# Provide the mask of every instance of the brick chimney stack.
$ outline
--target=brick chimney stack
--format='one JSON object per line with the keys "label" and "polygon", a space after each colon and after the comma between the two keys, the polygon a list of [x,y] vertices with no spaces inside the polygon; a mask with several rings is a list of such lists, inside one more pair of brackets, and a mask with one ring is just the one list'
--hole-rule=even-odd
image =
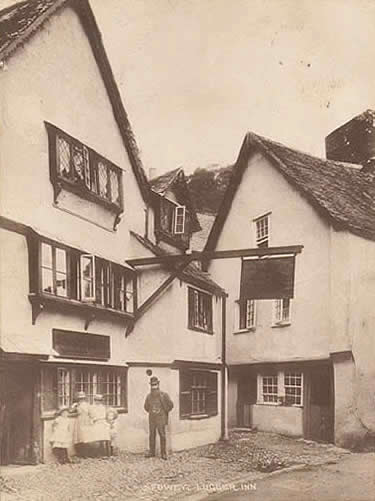
{"label": "brick chimney stack", "polygon": [[326,155],[327,159],[344,162],[359,164],[363,166],[363,170],[375,170],[375,111],[368,110],[363,113],[355,117],[329,134],[325,139],[326,151]]}

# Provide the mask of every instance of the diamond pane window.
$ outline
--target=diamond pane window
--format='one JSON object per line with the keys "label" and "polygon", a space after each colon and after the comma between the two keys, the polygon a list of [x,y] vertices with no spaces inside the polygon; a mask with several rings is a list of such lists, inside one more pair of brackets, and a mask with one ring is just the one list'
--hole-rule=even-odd
{"label": "diamond pane window", "polygon": [[120,203],[119,182],[119,178],[117,172],[111,169],[110,171],[110,175],[111,195],[111,201],[114,203],[118,204]]}
{"label": "diamond pane window", "polygon": [[70,160],[71,156],[70,151],[70,145],[62,136],[57,136],[57,166],[59,174],[68,179],[71,175],[71,167]]}
{"label": "diamond pane window", "polygon": [[98,169],[99,191],[99,195],[104,198],[108,198],[108,171],[107,167],[103,162],[99,161],[98,164]]}

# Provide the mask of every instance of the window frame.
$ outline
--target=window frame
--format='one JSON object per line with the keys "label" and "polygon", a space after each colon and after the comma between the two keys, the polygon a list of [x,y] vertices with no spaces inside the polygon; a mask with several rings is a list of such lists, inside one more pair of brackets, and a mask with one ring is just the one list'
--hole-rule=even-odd
{"label": "window frame", "polygon": [[[29,299],[38,316],[41,310],[38,305],[53,301],[54,304],[69,305],[77,307],[88,306],[95,309],[123,316],[129,315],[133,316],[137,309],[137,273],[119,264],[73,248],[43,237],[38,237],[29,242],[29,260],[30,290]],[[42,252],[43,246],[51,247],[52,265],[51,271],[53,276],[57,273],[55,265],[54,249],[60,249],[65,252],[66,260],[66,296],[43,290],[43,268],[44,270]],[[111,288],[112,304],[103,304],[97,300],[95,271],[99,261],[104,262],[112,274],[109,278]],[[93,295],[85,295],[83,288],[83,260],[90,260],[92,270],[90,291]],[[123,276],[126,288],[124,292],[124,303],[120,301],[121,290],[116,287]],[[33,308],[33,323],[35,323],[35,317]]]}
{"label": "window frame", "polygon": [[[257,300],[253,299],[247,299],[243,301],[239,300],[235,300],[234,317],[234,333],[236,334],[252,332],[256,330],[257,324]],[[248,324],[248,312],[249,304],[253,304],[253,324]],[[243,314],[245,317],[245,322],[243,322]],[[244,305],[247,305],[245,310]]]}
{"label": "window frame", "polygon": [[[288,368],[281,370],[274,370],[270,369],[267,371],[265,370],[257,374],[257,405],[264,405],[283,406],[304,408],[304,374],[302,370]],[[277,378],[277,386],[277,393],[268,394],[277,396],[277,400],[273,401],[264,401],[264,384],[263,380],[268,377]],[[300,403],[292,403],[288,402],[288,388],[293,388],[300,389],[299,399]],[[285,381],[287,374],[294,375],[295,379],[300,379],[300,386],[287,385]]]}
{"label": "window frame", "polygon": [[[128,372],[127,367],[96,365],[74,364],[60,364],[44,363],[42,367],[42,415],[56,410],[62,407],[70,406],[75,402],[78,391],[85,391],[88,396],[89,403],[93,403],[93,398],[96,393],[100,393],[104,396],[111,395],[111,399],[105,398],[105,404],[115,408],[121,412],[128,412]],[[85,375],[87,381],[78,382],[78,376],[80,373]],[[65,374],[66,383],[60,382],[59,378],[61,374]],[[107,391],[112,383],[114,392],[103,391],[106,387]],[[108,375],[115,377],[115,381],[108,381]],[[87,391],[87,385],[89,385],[89,391]]]}
{"label": "window frame", "polygon": [[[254,229],[254,239],[255,247],[260,248],[264,247],[266,248],[270,247],[271,243],[271,212],[266,213],[253,219]],[[266,236],[258,237],[258,225],[262,223],[262,221],[266,221],[267,231]]]}
{"label": "window frame", "polygon": [[[89,200],[102,205],[114,213],[119,214],[124,210],[122,177],[122,169],[87,145],[63,131],[49,122],[44,122],[47,129],[49,145],[50,180],[54,187],[54,192],[55,203],[62,188],[75,193],[82,198]],[[63,175],[61,171],[61,159],[59,147],[59,137],[69,146],[69,153],[68,158],[69,166],[68,175]],[[107,182],[106,195],[100,194],[100,187],[99,164],[102,164],[106,170]],[[77,167],[74,166],[74,152],[82,151],[82,175],[77,174]],[[112,200],[112,183],[115,176],[117,180],[117,184],[118,200]]]}
{"label": "window frame", "polygon": [[[292,298],[283,298],[281,299],[277,299],[273,300],[272,305],[272,327],[283,327],[291,325],[292,321]],[[284,319],[284,313],[285,309],[284,305],[284,301],[288,301],[288,317]],[[280,312],[280,315],[277,313]],[[277,306],[280,305],[282,306]],[[281,319],[280,317],[281,314]]]}
{"label": "window frame", "polygon": [[[189,419],[193,420],[198,419],[205,419],[219,415],[219,411],[218,392],[219,388],[218,379],[218,371],[190,368],[192,369],[179,369],[179,414],[180,420]],[[203,378],[205,384],[196,384],[197,378]],[[196,403],[202,404],[203,402],[204,407],[197,410]]]}
{"label": "window frame", "polygon": [[[185,233],[185,228],[186,210],[186,206],[182,205],[179,205],[175,207],[174,212],[174,234],[177,235],[181,235]],[[179,221],[179,218],[183,219],[181,220],[183,221]],[[181,214],[179,214],[179,211],[181,211]],[[180,227],[179,231],[178,227]]]}
{"label": "window frame", "polygon": [[[187,286],[188,306],[188,329],[203,332],[213,335],[214,331],[213,323],[214,321],[214,307],[213,294],[192,286]],[[207,326],[201,325],[200,320],[205,316],[207,316]],[[205,304],[208,305],[208,312],[200,311],[205,308]],[[198,307],[196,312],[196,306]]]}

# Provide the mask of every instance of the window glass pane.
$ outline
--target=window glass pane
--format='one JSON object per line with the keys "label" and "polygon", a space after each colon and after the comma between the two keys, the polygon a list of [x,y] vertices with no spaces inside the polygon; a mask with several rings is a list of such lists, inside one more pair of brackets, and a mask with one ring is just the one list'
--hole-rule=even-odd
{"label": "window glass pane", "polygon": [[42,288],[43,292],[51,293],[51,295],[54,291],[53,290],[53,274],[52,270],[44,268],[42,268]]}
{"label": "window glass pane", "polygon": [[104,198],[107,198],[108,194],[108,171],[107,167],[103,162],[99,161],[98,164],[98,169],[99,191],[99,195]]}
{"label": "window glass pane", "polygon": [[58,170],[59,174],[69,179],[71,170],[70,159],[70,146],[68,142],[61,136],[57,136],[57,160]]}
{"label": "window glass pane", "polygon": [[51,245],[44,243],[42,243],[42,267],[52,269],[52,249]]}
{"label": "window glass pane", "polygon": [[82,299],[90,299],[94,297],[94,265],[93,256],[87,255],[82,255],[81,258],[82,287]]}
{"label": "window glass pane", "polygon": [[111,169],[110,172],[111,193],[111,201],[119,205],[120,201],[119,186],[119,180],[117,172]]}
{"label": "window glass pane", "polygon": [[72,147],[72,156],[75,178],[78,180],[82,180],[84,179],[85,171],[84,156],[82,147],[74,144]]}
{"label": "window glass pane", "polygon": [[67,295],[67,278],[66,274],[60,273],[56,273],[56,293],[57,295],[66,297]]}
{"label": "window glass pane", "polygon": [[56,248],[56,271],[64,273],[66,273],[66,252],[65,250],[60,248]]}

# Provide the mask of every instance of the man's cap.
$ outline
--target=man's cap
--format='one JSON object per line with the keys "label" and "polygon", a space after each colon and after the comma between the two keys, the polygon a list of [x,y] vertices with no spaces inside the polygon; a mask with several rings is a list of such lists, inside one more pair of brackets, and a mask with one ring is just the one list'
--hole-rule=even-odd
{"label": "man's cap", "polygon": [[154,376],[150,378],[150,385],[153,386],[158,386],[160,382],[158,378],[155,376]]}
{"label": "man's cap", "polygon": [[80,390],[77,394],[77,399],[82,399],[86,398],[86,396],[85,392],[81,391]]}

